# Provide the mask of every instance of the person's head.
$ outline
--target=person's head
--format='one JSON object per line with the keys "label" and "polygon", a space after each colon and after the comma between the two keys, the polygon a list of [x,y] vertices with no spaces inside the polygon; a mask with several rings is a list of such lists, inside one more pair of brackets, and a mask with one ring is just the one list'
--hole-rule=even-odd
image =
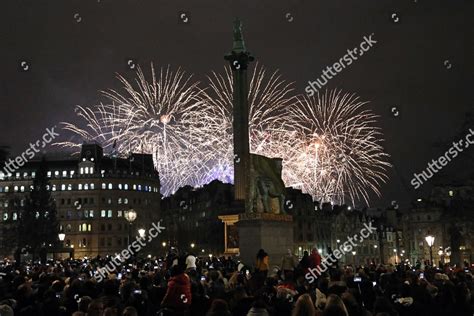
{"label": "person's head", "polygon": [[93,300],[89,305],[87,313],[88,316],[103,316],[104,309],[104,305],[101,300],[100,300],[96,299],[98,300]]}
{"label": "person's head", "polygon": [[138,312],[137,311],[134,307],[130,306],[126,307],[123,311],[122,316],[138,316]]}
{"label": "person's head", "polygon": [[78,310],[83,312],[86,313],[87,313],[89,305],[92,301],[92,298],[88,296],[82,296],[78,302]]}
{"label": "person's head", "polygon": [[306,257],[309,255],[308,251],[305,250],[303,253],[303,256]]}
{"label": "person's head", "polygon": [[291,249],[287,249],[287,254],[291,256],[292,254],[292,253]]}
{"label": "person's head", "polygon": [[0,315],[5,316],[14,316],[14,312],[12,308],[8,305],[5,304],[1,305],[0,306]]}
{"label": "person's head", "polygon": [[221,299],[214,299],[212,303],[208,313],[208,315],[230,315],[229,307],[228,306],[227,302]]}
{"label": "person's head", "polygon": [[265,251],[262,249],[260,249],[257,254],[257,258],[264,258],[266,255]]}
{"label": "person's head", "polygon": [[104,316],[118,316],[118,313],[117,308],[111,307],[107,307],[104,311]]}
{"label": "person's head", "polygon": [[379,313],[386,313],[390,315],[395,315],[397,314],[396,310],[392,304],[386,297],[380,296],[378,297],[377,297],[374,303],[374,313],[372,314],[376,315]]}
{"label": "person's head", "polygon": [[350,315],[356,315],[360,314],[360,306],[353,294],[352,294],[349,292],[344,292],[341,297]]}
{"label": "person's head", "polygon": [[328,296],[325,308],[323,312],[323,316],[349,316],[347,309],[342,300],[339,296],[332,294]]}
{"label": "person's head", "polygon": [[316,313],[315,307],[309,294],[302,294],[298,299],[292,313],[293,316],[314,316]]}
{"label": "person's head", "polygon": [[85,316],[87,315],[83,312],[81,311],[77,311],[73,313],[72,316]]}

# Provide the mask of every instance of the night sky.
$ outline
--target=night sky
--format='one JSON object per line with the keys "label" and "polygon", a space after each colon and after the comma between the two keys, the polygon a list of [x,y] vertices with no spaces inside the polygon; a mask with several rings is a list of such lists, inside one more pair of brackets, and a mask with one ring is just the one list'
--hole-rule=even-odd
{"label": "night sky", "polygon": [[[75,105],[91,106],[103,99],[98,90],[121,87],[115,76],[118,72],[131,78],[135,73],[127,68],[127,59],[133,58],[148,71],[150,62],[157,67],[171,65],[173,69],[181,67],[203,82],[212,69],[221,72],[226,62],[222,57],[232,49],[232,23],[235,17],[241,17],[247,48],[269,71],[279,69],[286,80],[294,82],[297,93],[303,93],[308,81],[317,79],[326,66],[331,65],[371,33],[377,42],[372,49],[326,84],[327,89],[339,88],[346,92],[356,93],[364,100],[370,101],[369,107],[378,115],[386,140],[384,144],[395,168],[390,171],[390,182],[381,188],[382,198],[373,200],[372,206],[386,206],[394,199],[402,205],[427,191],[431,182],[415,192],[410,185],[411,176],[425,168],[428,162],[444,153],[458,134],[465,135],[468,131],[460,131],[466,112],[473,109],[474,1],[444,0],[381,1],[377,0],[327,0],[323,1],[307,0],[280,1],[274,0],[201,0],[197,1],[155,0],[93,0],[43,1],[3,0],[0,15],[0,114],[0,145],[9,145],[13,154],[23,152],[29,143],[41,137],[47,127],[58,126],[60,122],[77,120],[74,111]],[[446,170],[453,179],[458,176],[457,167],[467,167],[461,157],[452,161]],[[189,17],[188,24],[179,19],[183,12]],[[434,144],[446,141],[440,148]],[[392,115],[394,106],[399,116]]]}

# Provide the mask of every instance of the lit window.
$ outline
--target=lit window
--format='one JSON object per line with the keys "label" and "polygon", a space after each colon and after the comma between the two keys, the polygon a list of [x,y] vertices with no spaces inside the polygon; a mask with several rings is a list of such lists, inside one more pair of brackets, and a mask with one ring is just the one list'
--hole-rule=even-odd
{"label": "lit window", "polygon": [[18,192],[18,186],[14,186],[14,192]]}
{"label": "lit window", "polygon": [[92,218],[94,217],[94,212],[95,211],[91,210],[89,212],[89,217]]}
{"label": "lit window", "polygon": [[47,173],[47,177],[51,177],[51,171],[48,171]]}
{"label": "lit window", "polygon": [[128,198],[124,198],[124,204],[128,204]]}
{"label": "lit window", "polygon": [[133,190],[136,190],[137,187],[136,184],[133,184]]}
{"label": "lit window", "polygon": [[15,211],[12,215],[12,220],[16,221],[17,219],[17,214]]}
{"label": "lit window", "polygon": [[78,226],[78,229],[81,233],[82,229],[82,225],[80,223]]}
{"label": "lit window", "polygon": [[105,170],[101,170],[101,175],[103,178],[105,174]]}
{"label": "lit window", "polygon": [[84,212],[84,217],[87,218],[89,217],[89,213],[86,209]]}
{"label": "lit window", "polygon": [[46,185],[46,190],[50,191],[48,190],[50,190],[50,185]]}
{"label": "lit window", "polygon": [[122,184],[118,184],[118,189],[121,190],[122,188]]}
{"label": "lit window", "polygon": [[90,189],[93,190],[94,190],[94,185],[92,182],[90,185]]}
{"label": "lit window", "polygon": [[62,171],[62,177],[67,177],[67,171]]}
{"label": "lit window", "polygon": [[124,187],[125,190],[128,190],[128,184],[125,184]]}
{"label": "lit window", "polygon": [[113,187],[112,183],[109,183],[108,185],[108,189],[112,189]]}
{"label": "lit window", "polygon": [[82,226],[82,231],[87,231],[87,224],[83,223]]}
{"label": "lit window", "polygon": [[141,191],[142,187],[141,189],[141,185],[138,185],[138,191]]}
{"label": "lit window", "polygon": [[34,178],[35,178],[36,173],[34,170],[31,174],[31,177]]}
{"label": "lit window", "polygon": [[55,173],[55,177],[58,177],[59,175],[59,171],[55,171],[54,175]]}
{"label": "lit window", "polygon": [[78,184],[78,190],[82,190],[82,184]]}
{"label": "lit window", "polygon": [[33,191],[34,190],[34,186],[32,185],[30,185],[30,191]]}
{"label": "lit window", "polygon": [[[93,174],[94,172],[94,167],[90,167],[90,174]],[[93,162],[93,159],[92,160]]]}
{"label": "lit window", "polygon": [[102,183],[101,187],[103,188],[101,189],[106,189],[106,183]]}
{"label": "lit window", "polygon": [[454,193],[451,189],[448,193],[451,198],[454,194]]}
{"label": "lit window", "polygon": [[72,227],[71,224],[67,224],[66,227],[66,232],[71,232],[72,231]]}
{"label": "lit window", "polygon": [[90,233],[91,229],[91,224],[88,224],[88,230]]}
{"label": "lit window", "polygon": [[122,204],[122,198],[118,198],[118,204]]}
{"label": "lit window", "polygon": [[122,217],[123,213],[124,212],[120,210],[118,211],[117,212],[117,217]]}
{"label": "lit window", "polygon": [[101,217],[106,217],[106,211],[105,210],[101,210]]}
{"label": "lit window", "polygon": [[71,191],[72,189],[72,184],[68,184],[68,190]]}
{"label": "lit window", "polygon": [[0,180],[4,180],[5,178],[5,177],[4,173],[0,171]]}
{"label": "lit window", "polygon": [[74,176],[75,172],[76,171],[72,170],[70,172],[70,177],[72,178]]}
{"label": "lit window", "polygon": [[109,198],[108,197],[107,204],[112,204],[112,200],[113,199]]}
{"label": "lit window", "polygon": [[56,191],[56,186],[54,183],[52,186],[52,191]]}
{"label": "lit window", "polygon": [[112,210],[108,210],[107,215],[107,217],[111,218],[112,216]]}
{"label": "lit window", "polygon": [[61,185],[61,190],[64,191],[66,190],[66,185],[64,184]]}
{"label": "lit window", "polygon": [[20,186],[20,190],[21,192],[25,192],[25,186]]}
{"label": "lit window", "polygon": [[4,221],[8,220],[8,214],[6,211],[3,215],[3,219]]}
{"label": "lit window", "polygon": [[17,173],[15,174],[17,179],[21,178],[20,177],[20,173],[19,172],[15,172]]}
{"label": "lit window", "polygon": [[84,169],[82,166],[80,169],[80,174],[84,174]]}
{"label": "lit window", "polygon": [[9,192],[9,187],[7,185],[5,188],[5,192]]}
{"label": "lit window", "polygon": [[23,173],[23,178],[27,178],[28,177],[28,173],[26,172]]}
{"label": "lit window", "polygon": [[84,190],[88,190],[89,189],[89,185],[87,184],[88,183],[84,184]]}

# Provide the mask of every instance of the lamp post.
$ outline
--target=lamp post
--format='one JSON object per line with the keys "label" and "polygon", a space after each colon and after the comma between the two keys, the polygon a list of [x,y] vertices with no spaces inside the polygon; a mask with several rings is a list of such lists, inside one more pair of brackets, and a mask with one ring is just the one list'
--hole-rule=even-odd
{"label": "lamp post", "polygon": [[132,208],[131,208],[127,211],[125,211],[125,218],[128,222],[129,223],[128,238],[128,243],[126,244],[130,245],[131,235],[131,228],[133,223],[137,217],[137,215],[136,211]]}
{"label": "lamp post", "polygon": [[195,243],[191,243],[190,246],[193,250],[195,246]]}
{"label": "lamp post", "polygon": [[356,257],[356,251],[352,251],[353,259],[354,269],[356,265],[356,260],[355,255]]}
{"label": "lamp post", "polygon": [[58,237],[60,242],[60,250],[58,250],[62,252],[63,248],[64,248],[64,244],[63,243],[65,238],[65,234],[62,230],[58,233]]}
{"label": "lamp post", "polygon": [[397,249],[393,249],[393,251],[395,254],[395,263],[397,266],[398,262],[398,256]]}
{"label": "lamp post", "polygon": [[425,237],[425,239],[429,247],[430,257],[430,263],[432,267],[433,265],[433,260],[432,251],[432,247],[434,243],[435,237],[433,235],[429,235]]}
{"label": "lamp post", "polygon": [[145,234],[146,230],[142,228],[138,229],[138,231],[140,238],[145,238]]}

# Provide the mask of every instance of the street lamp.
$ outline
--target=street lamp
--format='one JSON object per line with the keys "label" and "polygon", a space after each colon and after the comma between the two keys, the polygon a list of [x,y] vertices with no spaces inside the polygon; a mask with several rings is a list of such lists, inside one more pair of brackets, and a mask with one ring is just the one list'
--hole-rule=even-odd
{"label": "street lamp", "polygon": [[162,247],[166,247],[167,243],[166,245],[166,242],[162,242]]}
{"label": "street lamp", "polygon": [[195,246],[195,243],[191,243],[190,246],[192,248],[196,247]]}
{"label": "street lamp", "polygon": [[60,240],[62,246],[62,244],[65,238],[65,233],[61,232],[58,234],[59,241]]}
{"label": "street lamp", "polygon": [[146,230],[142,228],[140,229],[138,229],[138,231],[140,238],[144,238],[145,236],[145,234]]}
{"label": "street lamp", "polygon": [[397,249],[393,249],[393,251],[395,254],[395,264],[399,263],[398,262],[398,258]]}
{"label": "street lamp", "polygon": [[425,239],[429,247],[430,255],[430,263],[432,267],[433,265],[433,260],[432,251],[432,247],[434,244],[435,237],[433,235],[429,235],[425,237]]}
{"label": "street lamp", "polygon": [[133,223],[137,217],[137,215],[136,211],[132,208],[131,208],[127,211],[125,211],[125,218],[129,223],[128,240],[128,245],[130,245],[131,235],[131,228]]}
{"label": "street lamp", "polygon": [[356,258],[355,260],[356,252],[357,251],[352,251],[353,259],[354,269],[356,265]]}

